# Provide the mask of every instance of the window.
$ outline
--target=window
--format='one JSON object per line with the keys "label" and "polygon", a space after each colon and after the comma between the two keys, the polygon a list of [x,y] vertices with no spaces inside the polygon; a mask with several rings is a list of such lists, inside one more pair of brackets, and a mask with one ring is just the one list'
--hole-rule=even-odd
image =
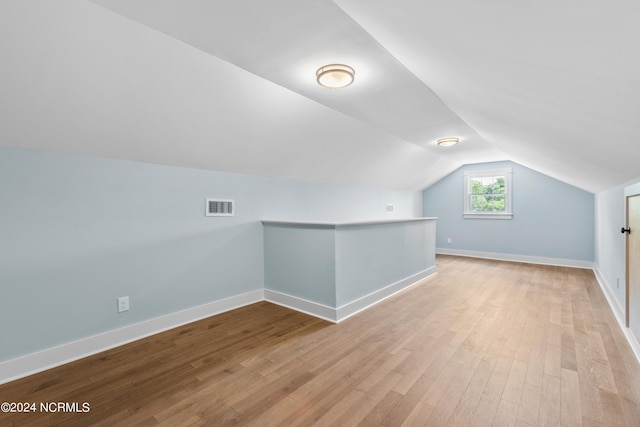
{"label": "window", "polygon": [[510,168],[505,169],[486,171],[473,171],[465,173],[465,189],[464,218],[512,219],[511,199],[512,197],[511,180],[511,176],[512,172]]}

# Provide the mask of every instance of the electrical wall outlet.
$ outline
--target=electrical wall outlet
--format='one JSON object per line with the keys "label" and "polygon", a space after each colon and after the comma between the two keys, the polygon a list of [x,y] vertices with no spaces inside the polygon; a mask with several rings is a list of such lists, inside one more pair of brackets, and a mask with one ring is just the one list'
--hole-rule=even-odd
{"label": "electrical wall outlet", "polygon": [[447,244],[450,245],[452,244],[452,238],[448,238],[447,240]]}
{"label": "electrical wall outlet", "polygon": [[129,296],[123,296],[125,297],[120,297],[117,299],[118,303],[118,313],[124,312],[129,310]]}

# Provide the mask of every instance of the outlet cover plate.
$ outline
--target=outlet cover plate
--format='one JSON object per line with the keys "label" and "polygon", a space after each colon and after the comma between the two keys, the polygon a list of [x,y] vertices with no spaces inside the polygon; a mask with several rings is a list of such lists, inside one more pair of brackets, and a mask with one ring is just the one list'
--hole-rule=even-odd
{"label": "outlet cover plate", "polygon": [[123,297],[119,297],[118,300],[118,313],[125,312],[129,310],[129,296],[125,296]]}

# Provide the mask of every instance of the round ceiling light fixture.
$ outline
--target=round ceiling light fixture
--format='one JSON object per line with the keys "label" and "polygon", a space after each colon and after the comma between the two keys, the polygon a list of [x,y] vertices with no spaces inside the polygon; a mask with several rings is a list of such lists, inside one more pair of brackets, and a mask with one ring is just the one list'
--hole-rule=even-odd
{"label": "round ceiling light fixture", "polygon": [[450,137],[446,138],[442,138],[437,140],[437,145],[443,147],[449,147],[455,145],[459,142],[459,139],[454,137]]}
{"label": "round ceiling light fixture", "polygon": [[319,68],[316,73],[317,81],[319,85],[329,88],[340,88],[348,86],[353,83],[355,74],[354,69],[344,64],[330,64]]}

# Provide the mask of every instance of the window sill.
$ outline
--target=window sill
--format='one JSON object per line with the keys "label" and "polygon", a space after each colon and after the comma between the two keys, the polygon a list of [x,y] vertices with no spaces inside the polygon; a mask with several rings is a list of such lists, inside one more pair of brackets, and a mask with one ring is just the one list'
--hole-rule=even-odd
{"label": "window sill", "polygon": [[512,213],[466,213],[462,215],[466,219],[489,219],[506,220],[510,220],[514,217]]}

